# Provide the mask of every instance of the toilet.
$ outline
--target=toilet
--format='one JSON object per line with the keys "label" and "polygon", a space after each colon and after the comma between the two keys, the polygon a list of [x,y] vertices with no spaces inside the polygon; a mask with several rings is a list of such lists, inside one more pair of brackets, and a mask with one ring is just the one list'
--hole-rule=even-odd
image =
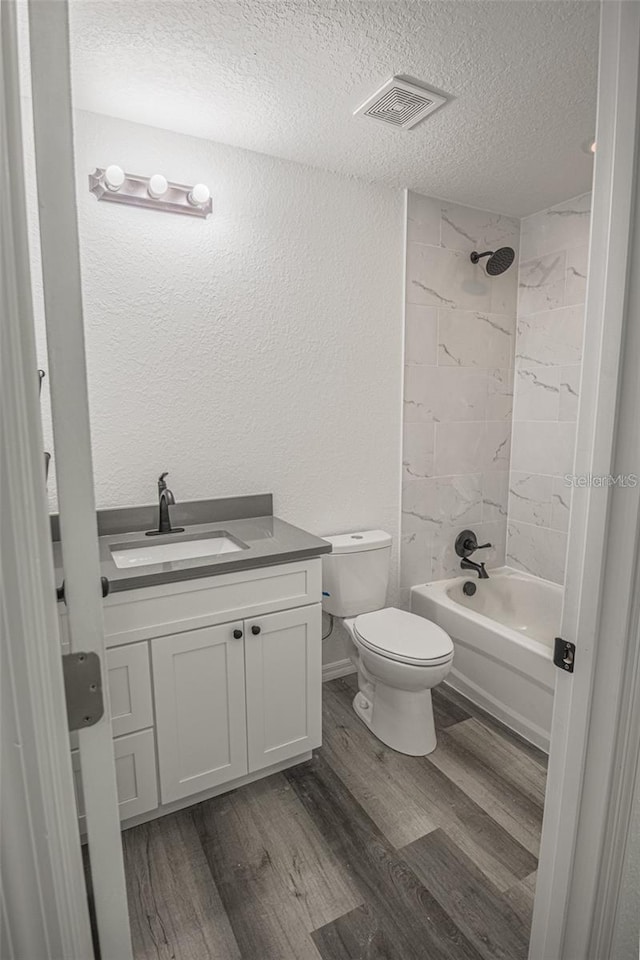
{"label": "toilet", "polygon": [[325,537],[332,545],[332,553],[323,556],[323,607],[325,612],[341,619],[350,637],[349,654],[357,670],[359,689],[352,703],[355,712],[377,738],[398,752],[414,756],[428,755],[436,748],[436,737],[430,690],[445,679],[453,662],[454,647],[449,635],[437,625],[417,615],[392,607],[384,607],[387,591],[392,537],[382,530],[371,530]]}

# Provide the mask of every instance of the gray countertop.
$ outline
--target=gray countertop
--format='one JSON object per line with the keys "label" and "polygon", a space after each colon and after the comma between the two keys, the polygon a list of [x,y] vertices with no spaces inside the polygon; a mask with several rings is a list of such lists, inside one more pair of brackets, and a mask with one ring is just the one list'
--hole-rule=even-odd
{"label": "gray countertop", "polygon": [[[103,511],[98,518],[101,575],[109,580],[110,592],[143,588],[173,582],[211,576],[270,565],[305,560],[331,552],[330,543],[274,516],[251,516],[252,510],[269,502],[266,498],[239,498],[233,501],[234,511],[229,510],[229,501],[195,501],[198,507],[195,511],[192,504],[185,504],[182,509],[171,508],[172,525],[185,527],[185,532],[152,537],[145,545],[152,546],[219,532],[226,532],[246,545],[246,549],[221,555],[178,560],[127,568],[117,568],[111,554],[111,546],[145,541],[145,532],[155,526],[148,523],[153,507],[133,507],[118,511],[117,524],[110,525],[108,511]],[[57,586],[61,583],[63,576],[61,543],[54,537],[53,549]],[[242,499],[247,499],[247,516],[243,518],[230,518],[242,512]],[[213,521],[194,523],[193,519],[203,520],[208,513]]]}

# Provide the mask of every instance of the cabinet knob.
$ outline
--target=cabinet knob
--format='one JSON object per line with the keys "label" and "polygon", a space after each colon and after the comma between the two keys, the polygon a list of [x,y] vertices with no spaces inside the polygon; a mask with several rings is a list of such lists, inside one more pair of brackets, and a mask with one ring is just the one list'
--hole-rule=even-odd
{"label": "cabinet knob", "polygon": [[241,630],[237,628],[233,630],[233,637],[236,639],[241,639],[243,635]]}
{"label": "cabinet knob", "polygon": [[260,634],[261,630],[260,626],[256,625],[253,625],[251,629],[252,630],[252,634],[256,635]]}

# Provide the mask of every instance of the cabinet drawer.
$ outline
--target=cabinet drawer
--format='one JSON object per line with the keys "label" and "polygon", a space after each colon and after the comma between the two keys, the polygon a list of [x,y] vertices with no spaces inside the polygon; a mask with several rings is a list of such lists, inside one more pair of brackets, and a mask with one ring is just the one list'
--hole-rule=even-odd
{"label": "cabinet drawer", "polygon": [[129,591],[112,593],[103,603],[106,644],[111,646],[169,635],[206,626],[316,603],[321,601],[321,559],[314,559],[309,561],[290,563]]}
{"label": "cabinet drawer", "polygon": [[[154,809],[158,806],[158,799],[154,737],[153,730],[142,730],[113,740],[120,820],[123,820]],[[71,755],[78,816],[80,827],[84,833],[85,814],[82,790],[80,757],[79,750],[74,750]]]}
{"label": "cabinet drawer", "polygon": [[[112,721],[112,731],[115,738],[153,725],[153,714],[148,644],[143,642],[109,649],[106,656]],[[72,749],[77,747],[77,733],[71,732],[70,739]]]}
{"label": "cabinet drawer", "polygon": [[113,736],[117,737],[153,726],[153,715],[148,644],[143,642],[107,650],[108,677]]}

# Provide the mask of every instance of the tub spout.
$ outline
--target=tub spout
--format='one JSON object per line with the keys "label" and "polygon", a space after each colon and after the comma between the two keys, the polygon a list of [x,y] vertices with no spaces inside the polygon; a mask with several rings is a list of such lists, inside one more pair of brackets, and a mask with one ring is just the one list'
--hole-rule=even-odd
{"label": "tub spout", "polygon": [[460,563],[461,570],[474,570],[478,575],[478,579],[488,579],[489,575],[486,570],[484,562],[477,563],[464,556]]}

